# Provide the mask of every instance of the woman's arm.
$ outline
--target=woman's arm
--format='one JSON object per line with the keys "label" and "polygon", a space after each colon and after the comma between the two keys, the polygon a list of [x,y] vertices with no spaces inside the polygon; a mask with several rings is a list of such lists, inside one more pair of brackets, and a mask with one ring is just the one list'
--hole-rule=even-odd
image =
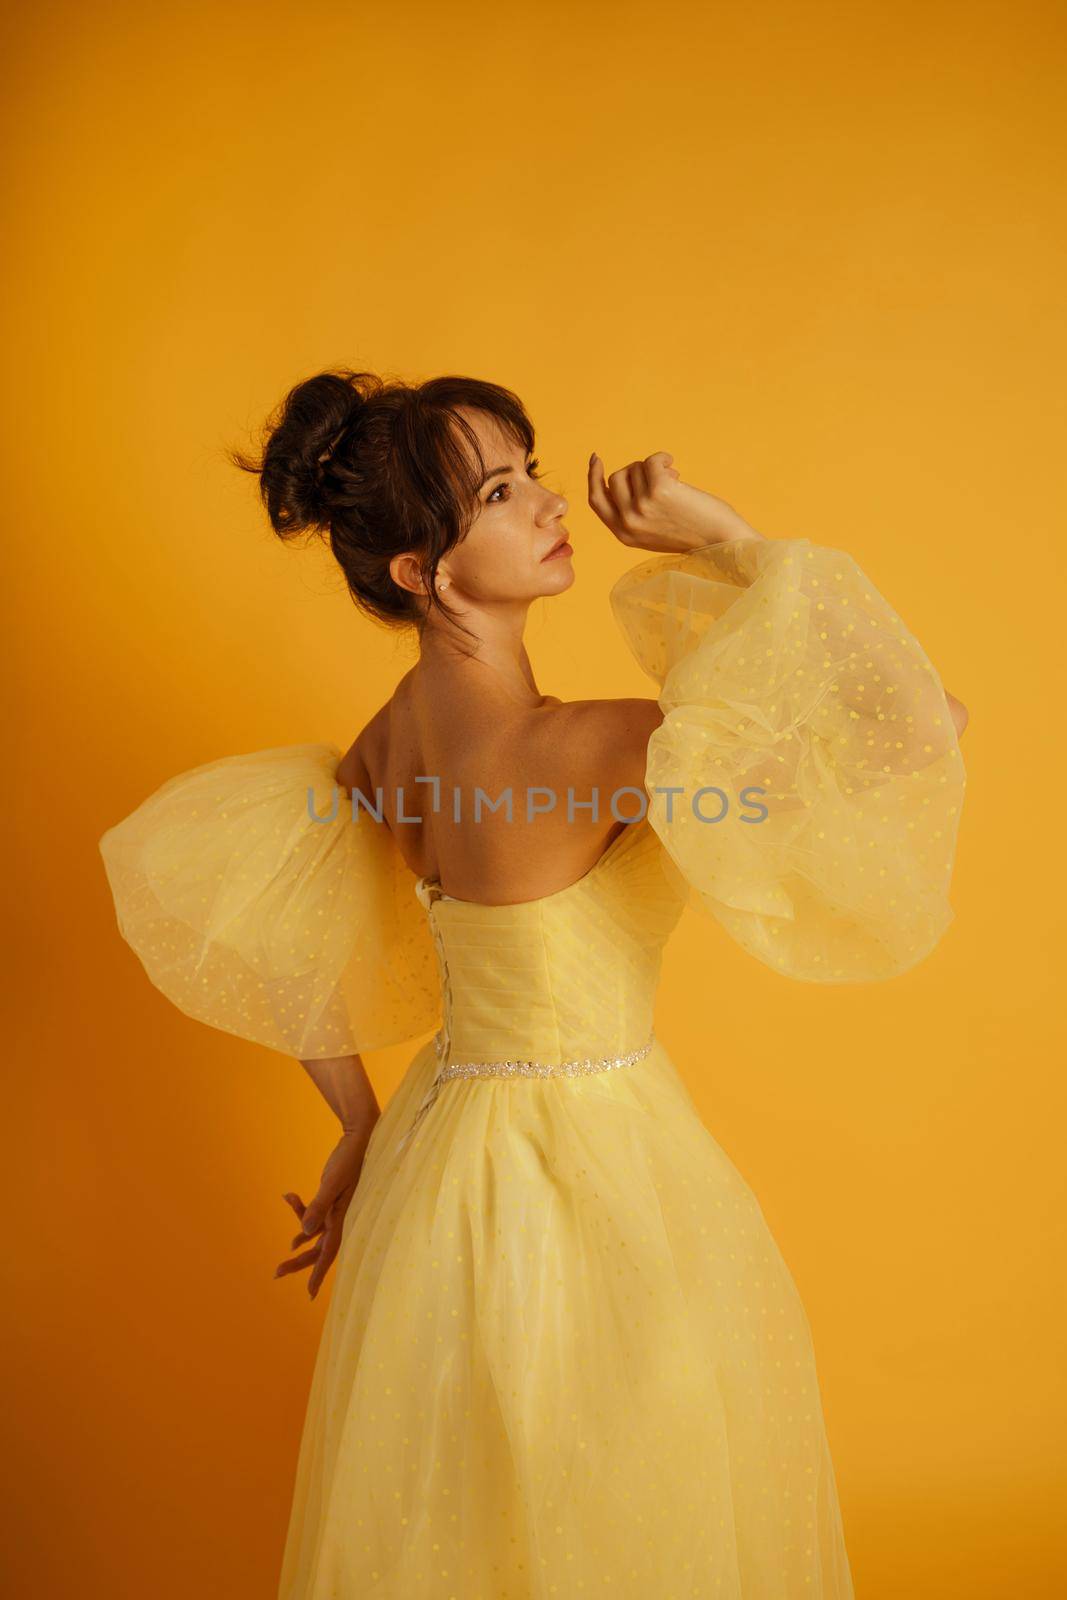
{"label": "woman's arm", "polygon": [[360,1055],[302,1061],[303,1066],[341,1123],[342,1135],[326,1162],[317,1193],[306,1206],[294,1191],[283,1196],[301,1222],[301,1230],[291,1242],[291,1251],[321,1232],[321,1238],[313,1247],[287,1259],[275,1271],[276,1278],[311,1266],[308,1291],[313,1299],[340,1247],[345,1214],[357,1186],[370,1138],[381,1112]]}
{"label": "woman's arm", "polygon": [[303,1066],[337,1117],[345,1132],[369,1130],[380,1115],[380,1109],[361,1057],[355,1054],[341,1057],[302,1061]]}
{"label": "woman's arm", "polygon": [[[642,461],[635,462],[605,478],[603,464],[595,452],[589,460],[589,505],[620,542],[630,547],[657,553],[685,553],[713,544],[766,538],[723,499],[682,481],[669,452],[658,452]],[[829,645],[852,649],[853,618],[830,607],[826,620]],[[966,706],[946,690],[945,695],[958,736],[962,735],[969,719]],[[863,716],[867,709],[862,693],[851,693],[846,684],[842,698]]]}

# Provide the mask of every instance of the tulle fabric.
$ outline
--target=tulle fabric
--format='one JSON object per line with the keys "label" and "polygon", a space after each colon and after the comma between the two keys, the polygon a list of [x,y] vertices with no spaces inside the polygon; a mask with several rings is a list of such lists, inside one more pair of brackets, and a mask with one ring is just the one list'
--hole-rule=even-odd
{"label": "tulle fabric", "polygon": [[618,1072],[576,1079],[452,1081],[402,1153],[397,1150],[435,1071],[434,1051],[422,1049],[376,1127],[349,1212],[312,1384],[279,1594],[281,1600],[534,1600],[602,1594],[639,1600],[850,1600],[853,1594],[808,1322],[797,1290],[750,1189],[702,1123],[666,1051],[659,1042],[642,1063]]}
{"label": "tulle fabric", "polygon": [[[339,750],[322,744],[221,759],[171,780],[100,841],[121,927],[155,984],[189,1015],[305,1059],[372,1048],[446,1025],[418,1051],[375,1127],[335,1264],[295,1479],[278,1600],[586,1600],[854,1600],[809,1326],[796,1289],[751,1191],[705,1127],[660,1040],[631,1066],[573,1077],[456,1076],[432,1089],[453,1045],[479,1061],[619,1053],[646,1042],[665,942],[690,896],[756,957],[784,975],[820,982],[891,978],[929,953],[952,919],[947,894],[965,776],[943,688],[920,646],[849,556],[800,540],[719,546],[641,563],[611,593],[618,624],[658,686],[665,719],[648,744],[649,819],[620,834],[596,869],[565,891],[514,907],[438,899],[431,912],[385,827],[314,823],[306,807],[329,811]],[[697,821],[690,800],[703,784],[726,792],[729,825]],[[762,787],[765,823],[736,821],[745,785]],[[657,787],[681,789],[673,815]],[[686,1072],[723,1071],[716,1058]]]}
{"label": "tulle fabric", "polygon": [[[851,1600],[852,1592],[809,1328],[799,1296],[752,1194],[703,1124],[660,1040],[645,1055],[631,1064],[578,1076],[459,1076],[433,1085],[449,1051],[420,1050],[375,1128],[345,1229],[309,1400],[280,1587],[280,1600],[499,1600],[590,1594],[743,1600]],[[502,907],[429,896],[445,1002],[445,1037],[477,1060],[572,1056],[582,1018],[589,1055],[643,1042],[660,973],[659,953],[685,902],[685,890],[652,830],[641,823],[619,836],[599,866],[568,888],[538,901]]]}
{"label": "tulle fabric", "polygon": [[615,617],[640,663],[659,685],[664,721],[650,738],[646,771],[650,822],[694,891],[693,901],[716,918],[739,945],[783,975],[816,982],[873,981],[903,973],[930,954],[954,918],[949,892],[966,778],[953,720],[939,676],[918,641],[850,555],[805,539],[736,541],[646,560],[623,575],[610,594]]}
{"label": "tulle fabric", "polygon": [[385,824],[359,806],[354,817],[346,793],[334,780],[341,752],[330,744],[305,744],[221,758],[170,779],[99,840],[121,933],[139,957],[153,983],[187,1015],[303,1060],[344,1055],[416,1037],[438,1025],[440,990],[432,938],[413,890],[414,879]]}

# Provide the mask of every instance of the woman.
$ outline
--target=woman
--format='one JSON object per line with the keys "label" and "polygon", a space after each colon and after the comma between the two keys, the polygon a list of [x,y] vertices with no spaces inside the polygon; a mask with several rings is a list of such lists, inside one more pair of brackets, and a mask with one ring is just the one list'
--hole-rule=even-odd
{"label": "woman", "polygon": [[[491,1600],[608,1594],[643,1600],[839,1600],[853,1594],[806,1313],[754,1196],[706,1128],[651,1024],[663,945],[688,899],[778,974],[816,983],[886,980],[925,958],[953,919],[948,893],[965,778],[957,740],[967,719],[906,627],[849,556],[803,539],[768,541],[719,498],[684,483],[664,451],[610,474],[591,456],[588,504],[617,540],[649,554],[611,590],[613,612],[658,696],[566,702],[539,692],[522,637],[529,605],[574,583],[565,500],[538,479],[532,425],[511,391],[467,378],[441,378],[414,388],[342,369],[298,384],[271,423],[261,459],[249,460],[278,534],[323,529],[360,608],[418,636],[418,660],[348,750],[313,744],[226,758],[175,777],[100,841],[123,932],[160,988],[191,1015],[300,1058],[342,1123],[314,1199],[286,1196],[302,1225],[279,1275],[308,1271],[312,1296],[338,1259],[310,1396],[279,1591],[282,1600]],[[435,1030],[381,1114],[358,1052]]]}

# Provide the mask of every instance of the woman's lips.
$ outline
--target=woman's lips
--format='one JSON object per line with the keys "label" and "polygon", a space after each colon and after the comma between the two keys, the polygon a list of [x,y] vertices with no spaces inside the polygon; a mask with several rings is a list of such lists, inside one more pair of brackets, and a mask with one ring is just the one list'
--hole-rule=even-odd
{"label": "woman's lips", "polygon": [[573,550],[568,537],[550,551],[542,560],[546,561],[557,558],[569,556],[573,554]]}

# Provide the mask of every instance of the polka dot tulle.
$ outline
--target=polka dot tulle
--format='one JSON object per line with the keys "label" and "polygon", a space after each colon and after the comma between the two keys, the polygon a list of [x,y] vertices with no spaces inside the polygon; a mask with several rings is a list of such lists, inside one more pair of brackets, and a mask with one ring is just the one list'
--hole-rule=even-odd
{"label": "polka dot tulle", "polygon": [[[616,584],[610,599],[622,632],[657,685],[665,719],[648,744],[649,816],[620,833],[595,868],[568,889],[529,903],[492,906],[454,899],[410,872],[384,826],[311,820],[306,791],[327,814],[340,752],[328,744],[289,747],[222,759],[170,780],[100,841],[121,929],[156,985],[191,1016],[307,1060],[429,1034],[376,1123],[344,1228],[310,1392],[278,1592],[280,1600],[585,1600],[852,1600],[853,1593],[808,1319],[753,1193],[707,1129],[652,1024],[664,945],[691,899],[745,949],[784,977],[837,983],[894,977],[931,951],[952,918],[947,897],[965,776],[944,692],[921,647],[849,556],[802,540],[728,545],[641,562]],[[656,787],[680,790],[671,808]]]}
{"label": "polka dot tulle", "polygon": [[693,890],[692,901],[712,914],[739,945],[785,976],[823,983],[887,979],[917,964],[937,945],[953,918],[949,890],[966,779],[955,728],[939,676],[918,641],[849,555],[799,539],[731,542],[643,562],[620,579],[610,596],[616,617],[637,658],[659,685],[664,721],[650,739],[646,775],[652,825]]}
{"label": "polka dot tulle", "polygon": [[364,813],[354,822],[346,795],[334,782],[342,752],[329,744],[310,744],[222,758],[171,779],[104,835],[100,845],[123,936],[136,952],[153,982],[184,1012],[206,1023],[302,1059],[331,1057],[402,1041],[434,1028],[441,1014],[433,944],[408,871],[385,824]]}

